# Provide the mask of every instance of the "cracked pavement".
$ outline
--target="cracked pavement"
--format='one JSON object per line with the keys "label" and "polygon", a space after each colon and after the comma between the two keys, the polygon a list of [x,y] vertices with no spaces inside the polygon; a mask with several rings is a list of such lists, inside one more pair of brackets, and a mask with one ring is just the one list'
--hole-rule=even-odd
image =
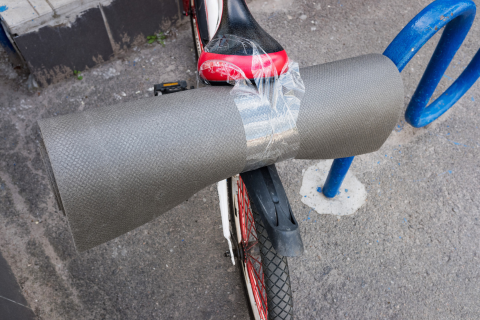
{"label": "cracked pavement", "polygon": [[[36,120],[152,96],[150,89],[155,83],[184,79],[195,86],[195,59],[189,22],[185,20],[178,28],[176,38],[167,39],[166,46],[145,44],[122,54],[94,69],[83,72],[83,80],[72,79],[32,92],[27,91],[26,78],[10,69],[3,52],[0,58],[0,250],[11,267],[29,305],[40,319],[249,319],[239,273],[223,255],[228,248],[222,234],[216,187],[211,186],[157,219],[114,240],[81,254],[75,252],[66,219],[56,205],[37,146],[39,138]],[[300,201],[302,171],[319,161],[287,161],[279,164],[278,169],[300,227],[306,251],[302,257],[289,259],[296,319],[480,319],[480,257],[480,143],[479,122],[480,83],[478,81],[454,107],[433,124],[421,129],[412,128],[401,118],[391,136],[379,151],[355,158],[351,171],[368,190],[367,203],[352,216],[318,215]],[[430,2],[426,0],[389,1],[385,0],[325,1],[254,0],[247,1],[258,22],[284,46],[290,58],[306,66],[372,53],[381,53],[406,23]],[[434,99],[451,84],[478,50],[480,23],[478,17],[465,42],[453,61],[435,94]],[[439,39],[437,34],[407,66],[402,74],[405,86],[405,108]]]}

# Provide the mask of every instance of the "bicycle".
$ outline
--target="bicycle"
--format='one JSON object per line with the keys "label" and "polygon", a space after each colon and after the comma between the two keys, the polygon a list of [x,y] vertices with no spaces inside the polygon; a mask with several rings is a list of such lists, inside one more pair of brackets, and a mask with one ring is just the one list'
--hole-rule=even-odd
{"label": "bicycle", "polygon": [[[293,301],[287,257],[298,256],[303,253],[303,245],[296,220],[294,216],[274,164],[238,175],[218,183],[218,189],[224,234],[229,244],[229,250],[225,255],[232,258],[232,264],[236,257],[240,264],[240,271],[245,287],[251,313],[255,319],[293,319]],[[219,1],[215,0],[184,0],[184,13],[190,17],[199,68],[204,63],[213,59],[219,59],[219,51],[210,52],[205,50],[216,34],[231,34],[235,28],[235,36],[250,40],[261,48],[266,48],[265,53],[269,55],[278,70],[282,70],[288,59],[282,46],[260,27],[251,14],[244,0]],[[255,76],[250,71],[251,62],[248,55],[242,56],[230,48],[230,50],[221,50],[221,58],[241,67],[247,78],[251,79]],[[205,83],[218,85],[232,80],[229,74],[208,71],[201,74]],[[275,225],[275,216],[280,222]]]}

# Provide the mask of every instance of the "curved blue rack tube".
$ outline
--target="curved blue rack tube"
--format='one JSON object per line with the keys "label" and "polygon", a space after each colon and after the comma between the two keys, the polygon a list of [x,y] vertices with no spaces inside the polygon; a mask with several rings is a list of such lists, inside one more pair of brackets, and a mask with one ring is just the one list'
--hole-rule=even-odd
{"label": "curved blue rack tube", "polygon": [[[474,2],[470,0],[437,0],[429,5],[414,18],[407,25],[390,44],[383,54],[391,59],[395,64],[400,72],[427,41],[442,28],[446,27],[422,78],[407,108],[405,116],[407,122],[417,128],[425,126],[438,118],[457,102],[476,81],[480,76],[480,49],[475,55],[467,67],[452,85],[438,98],[427,107],[429,101],[437,86],[453,58],[463,42],[473,23],[476,12],[476,7]],[[336,195],[353,160],[353,156],[334,160],[325,184],[323,190],[324,195],[331,198]]]}
{"label": "curved blue rack tube", "polygon": [[480,75],[480,51],[475,55],[471,62],[457,80],[436,100],[426,107],[437,86],[457,51],[460,47],[469,31],[475,18],[476,8],[475,3],[470,0],[459,1],[455,0],[440,0],[429,5],[409,23],[391,43],[383,54],[391,59],[401,72],[406,65],[426,42],[436,33],[445,26],[443,34],[420,82],[409,104],[405,115],[406,121],[415,127],[422,127],[434,121],[456,103],[475,82]]}

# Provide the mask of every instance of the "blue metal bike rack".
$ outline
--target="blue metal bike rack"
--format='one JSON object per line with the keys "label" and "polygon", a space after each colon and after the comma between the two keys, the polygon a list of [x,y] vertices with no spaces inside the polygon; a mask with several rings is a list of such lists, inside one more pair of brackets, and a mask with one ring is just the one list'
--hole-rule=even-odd
{"label": "blue metal bike rack", "polygon": [[[437,86],[453,58],[463,42],[471,27],[475,17],[476,9],[475,3],[470,0],[437,0],[425,8],[412,20],[407,25],[390,44],[383,54],[392,60],[400,72],[427,41],[442,28],[446,27],[421,80],[407,108],[405,116],[407,122],[417,128],[425,126],[438,118],[457,102],[476,81],[480,76],[480,49],[475,55],[467,67],[452,85],[439,97],[429,105],[427,105]],[[332,198],[337,194],[354,157],[334,159],[325,184],[322,191],[326,197]]]}
{"label": "blue metal bike rack", "polygon": [[347,173],[354,158],[355,157],[349,157],[345,158],[341,158],[335,159],[332,165],[323,188],[323,193],[327,198],[332,198],[336,196]]}

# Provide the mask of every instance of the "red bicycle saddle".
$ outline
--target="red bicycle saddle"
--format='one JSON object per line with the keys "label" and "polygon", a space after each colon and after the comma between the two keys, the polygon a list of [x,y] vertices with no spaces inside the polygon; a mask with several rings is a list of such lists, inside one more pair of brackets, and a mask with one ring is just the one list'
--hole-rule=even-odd
{"label": "red bicycle saddle", "polygon": [[264,67],[273,64],[276,70],[275,74],[279,75],[287,70],[288,57],[282,46],[272,37],[260,27],[250,12],[244,0],[223,0],[221,19],[217,30],[211,41],[206,46],[199,58],[198,65],[202,77],[211,82],[223,82],[231,79],[227,73],[218,71],[220,63],[212,63],[209,67],[208,62],[223,61],[232,64],[241,69],[248,79],[259,77],[259,73],[252,73],[253,54],[256,62],[261,61]]}

